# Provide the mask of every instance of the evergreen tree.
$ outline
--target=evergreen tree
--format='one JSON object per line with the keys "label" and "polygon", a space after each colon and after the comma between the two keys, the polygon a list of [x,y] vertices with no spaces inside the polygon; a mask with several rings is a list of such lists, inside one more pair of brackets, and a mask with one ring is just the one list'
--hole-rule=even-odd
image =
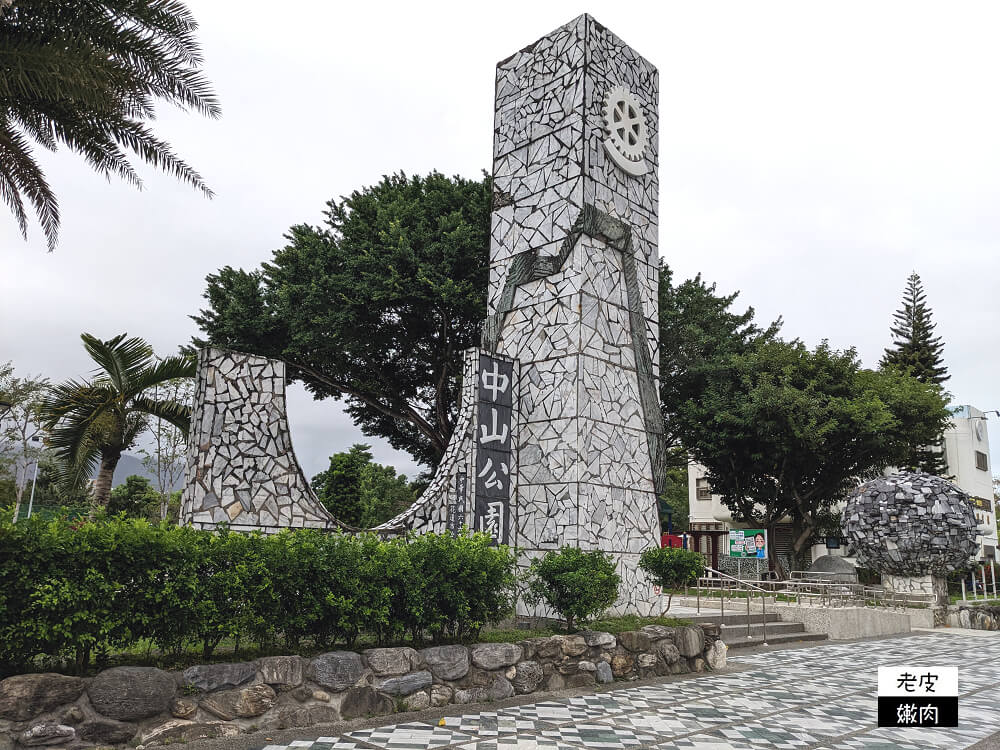
{"label": "evergreen tree", "polygon": [[932,335],[936,324],[931,321],[931,311],[926,303],[926,298],[919,275],[913,272],[908,278],[903,298],[903,307],[894,313],[895,324],[890,327],[894,338],[892,347],[886,349],[881,363],[883,367],[892,366],[901,368],[920,381],[940,386],[949,376],[942,357],[943,344],[940,336]]}
{"label": "evergreen tree", "polygon": [[339,520],[350,525],[363,528],[371,528],[392,518],[415,502],[417,495],[404,475],[397,475],[393,467],[374,463],[370,445],[354,444],[349,451],[331,455],[329,469],[314,476],[311,486],[324,506]]}
{"label": "evergreen tree", "polygon": [[290,379],[302,381],[315,398],[345,399],[347,412],[365,434],[379,436],[433,470],[444,455],[456,422],[463,349],[479,345],[489,277],[490,205],[492,191],[489,177],[480,180],[450,179],[438,173],[411,178],[399,173],[330,203],[324,227],[294,226],[287,236],[288,244],[258,270],[245,271],[226,267],[207,277],[209,307],[193,318],[213,345],[251,352],[286,362]]}
{"label": "evergreen tree", "polygon": [[363,515],[361,484],[363,470],[372,460],[371,446],[364,444],[354,444],[348,452],[341,452],[331,456],[329,468],[313,477],[311,484],[314,491],[322,503],[338,520],[353,526],[359,526]]}
{"label": "evergreen tree", "polygon": [[[898,368],[922,382],[940,387],[949,377],[942,358],[943,344],[940,336],[933,335],[936,324],[932,322],[932,313],[928,306],[920,277],[913,271],[908,278],[901,308],[894,313],[894,323],[890,329],[893,336],[893,345],[886,349],[881,364],[882,368]],[[902,468],[923,471],[940,476],[947,475],[947,464],[941,447],[943,440],[943,433],[933,445],[914,446]]]}

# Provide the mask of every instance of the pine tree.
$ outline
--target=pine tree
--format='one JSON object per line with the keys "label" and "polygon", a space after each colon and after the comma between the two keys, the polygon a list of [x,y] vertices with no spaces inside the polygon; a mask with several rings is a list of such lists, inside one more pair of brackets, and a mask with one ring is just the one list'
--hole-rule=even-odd
{"label": "pine tree", "polygon": [[935,325],[931,319],[931,312],[926,303],[926,298],[919,275],[913,271],[908,278],[903,298],[903,307],[894,313],[895,324],[890,329],[894,338],[892,347],[886,349],[881,363],[883,367],[894,366],[905,370],[911,375],[922,382],[940,386],[949,377],[942,358],[943,345],[940,336],[933,336]]}
{"label": "pine tree", "polygon": [[[943,344],[940,336],[933,335],[936,325],[932,320],[932,313],[928,306],[920,277],[913,271],[908,278],[903,297],[903,306],[894,313],[894,323],[890,328],[893,338],[892,346],[886,349],[880,365],[884,368],[893,367],[904,371],[919,381],[939,387],[950,377],[942,359]],[[923,471],[940,476],[947,474],[947,464],[942,449],[943,435],[936,446],[915,446],[904,468]]]}

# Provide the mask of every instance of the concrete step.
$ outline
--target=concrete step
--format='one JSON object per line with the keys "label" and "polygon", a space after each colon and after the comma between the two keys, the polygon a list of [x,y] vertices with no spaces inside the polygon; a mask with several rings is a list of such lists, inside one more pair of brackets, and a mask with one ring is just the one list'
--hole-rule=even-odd
{"label": "concrete step", "polygon": [[[798,642],[815,641],[825,641],[829,637],[824,633],[809,633],[805,632],[789,633],[772,635],[769,628],[767,636],[767,646]],[[740,649],[763,645],[762,637],[759,633],[748,640],[744,635],[729,639],[722,637],[729,649]]]}

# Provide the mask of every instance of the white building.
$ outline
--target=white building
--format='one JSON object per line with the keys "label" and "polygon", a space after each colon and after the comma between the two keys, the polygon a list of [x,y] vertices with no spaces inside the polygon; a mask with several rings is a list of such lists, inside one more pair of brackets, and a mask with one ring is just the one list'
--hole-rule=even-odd
{"label": "white building", "polygon": [[[951,480],[971,496],[983,533],[980,537],[980,560],[996,558],[998,543],[991,471],[987,420],[985,412],[967,405],[957,408],[944,435],[943,448]],[[698,550],[708,554],[712,553],[710,536],[717,536],[731,528],[743,528],[746,524],[734,524],[731,513],[718,495],[713,494],[706,478],[704,466],[692,462],[688,467],[690,529],[698,538]],[[787,553],[790,546],[790,526],[779,523],[772,532],[770,542],[780,554]],[[828,552],[825,545],[817,545],[813,552],[813,558]]]}
{"label": "white building", "polygon": [[970,495],[975,506],[977,519],[987,532],[980,537],[980,560],[995,558],[998,543],[994,502],[987,419],[985,413],[973,407],[966,405],[957,409],[944,436],[944,451],[949,473],[953,482]]}

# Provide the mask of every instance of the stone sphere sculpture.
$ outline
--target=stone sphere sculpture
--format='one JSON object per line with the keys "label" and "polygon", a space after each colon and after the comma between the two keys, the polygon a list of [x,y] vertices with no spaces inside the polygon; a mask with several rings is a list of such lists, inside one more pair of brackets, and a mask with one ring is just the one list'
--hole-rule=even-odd
{"label": "stone sphere sculpture", "polygon": [[976,518],[968,494],[947,480],[925,473],[903,472],[866,482],[848,497],[842,523],[844,534],[856,547],[859,565],[890,575],[915,577],[929,575],[943,577],[954,570],[965,567],[978,551]]}

